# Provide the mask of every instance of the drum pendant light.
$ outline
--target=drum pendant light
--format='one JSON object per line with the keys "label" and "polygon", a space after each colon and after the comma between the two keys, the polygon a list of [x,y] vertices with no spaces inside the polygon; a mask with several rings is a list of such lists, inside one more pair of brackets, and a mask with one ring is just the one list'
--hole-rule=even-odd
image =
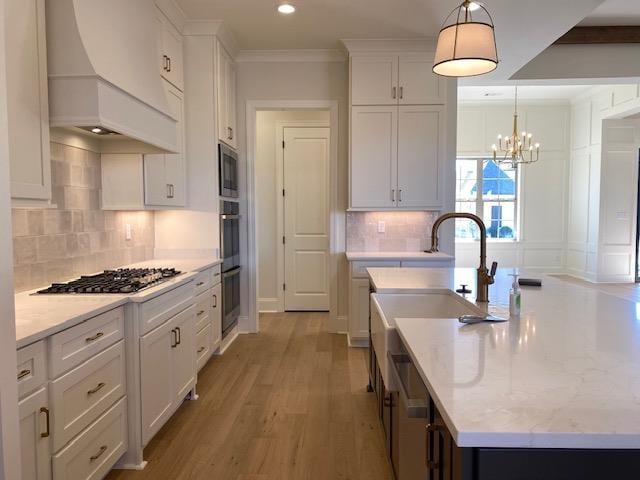
{"label": "drum pendant light", "polygon": [[[465,77],[486,74],[497,68],[498,61],[493,20],[487,9],[479,2],[466,0],[453,10],[445,20],[438,37],[433,70],[438,75],[450,77]],[[449,23],[450,19],[455,19],[455,23]],[[475,17],[486,17],[485,19]]]}

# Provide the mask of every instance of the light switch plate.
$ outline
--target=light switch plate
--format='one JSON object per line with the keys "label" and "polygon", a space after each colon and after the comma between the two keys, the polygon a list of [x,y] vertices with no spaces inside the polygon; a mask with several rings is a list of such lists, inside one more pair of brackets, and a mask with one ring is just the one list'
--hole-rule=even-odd
{"label": "light switch plate", "polygon": [[386,229],[386,225],[385,221],[378,221],[378,233],[385,233]]}
{"label": "light switch plate", "polygon": [[129,223],[125,224],[125,240],[129,241],[130,240],[132,239],[132,231],[131,224],[127,224]]}

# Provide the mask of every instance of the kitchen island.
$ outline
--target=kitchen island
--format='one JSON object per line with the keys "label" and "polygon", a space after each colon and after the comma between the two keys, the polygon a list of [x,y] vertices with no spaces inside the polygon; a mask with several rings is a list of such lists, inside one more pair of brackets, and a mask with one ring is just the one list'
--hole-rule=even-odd
{"label": "kitchen island", "polygon": [[[427,468],[433,478],[506,479],[631,478],[640,471],[640,308],[636,303],[548,276],[532,275],[542,279],[543,287],[522,288],[522,314],[503,323],[462,324],[455,318],[435,318],[426,311],[423,318],[393,318],[404,351],[396,354],[407,356],[426,388],[430,410],[424,421]],[[406,302],[415,302],[418,295],[454,290],[465,283],[474,293],[465,296],[470,307],[508,317],[508,295],[511,282],[510,269],[498,270],[495,284],[490,287],[489,305],[475,303],[475,269],[381,269],[371,268],[369,272],[372,288],[378,294],[405,295]],[[388,352],[374,352],[378,359]]]}

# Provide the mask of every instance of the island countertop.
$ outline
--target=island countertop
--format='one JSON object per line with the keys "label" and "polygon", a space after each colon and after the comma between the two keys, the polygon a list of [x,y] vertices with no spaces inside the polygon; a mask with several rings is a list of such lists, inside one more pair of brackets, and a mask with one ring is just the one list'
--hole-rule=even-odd
{"label": "island countertop", "polygon": [[[640,449],[640,304],[549,276],[535,275],[543,281],[543,288],[522,288],[522,315],[503,323],[460,324],[457,319],[395,318],[397,330],[459,447],[550,448]],[[453,288],[464,280],[474,291],[469,300],[475,304],[475,273],[473,269],[393,269],[369,269],[372,282],[379,292],[396,293],[418,293],[440,288]],[[498,270],[495,286],[490,286],[490,311],[506,312],[511,269]]]}

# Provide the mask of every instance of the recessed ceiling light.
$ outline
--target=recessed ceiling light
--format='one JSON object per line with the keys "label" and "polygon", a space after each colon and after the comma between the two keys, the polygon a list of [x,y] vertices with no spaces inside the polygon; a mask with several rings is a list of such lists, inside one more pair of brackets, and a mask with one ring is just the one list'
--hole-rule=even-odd
{"label": "recessed ceiling light", "polygon": [[287,15],[294,13],[296,9],[295,8],[294,6],[288,3],[283,3],[279,5],[278,5],[277,9],[279,13]]}
{"label": "recessed ceiling light", "polygon": [[102,129],[97,127],[93,128],[90,130],[94,133],[101,133],[102,131]]}

